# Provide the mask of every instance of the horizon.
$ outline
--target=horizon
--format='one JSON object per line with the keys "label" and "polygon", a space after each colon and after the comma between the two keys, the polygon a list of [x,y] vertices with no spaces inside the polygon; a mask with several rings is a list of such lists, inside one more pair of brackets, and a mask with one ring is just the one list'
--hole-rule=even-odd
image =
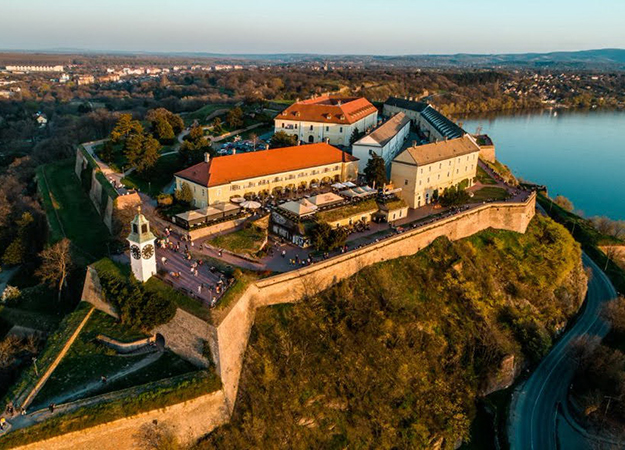
{"label": "horizon", "polygon": [[[26,4],[14,2],[5,6],[0,22],[0,47],[7,51],[57,52],[67,49],[84,52],[107,53],[206,53],[227,55],[310,54],[314,55],[397,56],[474,54],[482,55],[566,52],[584,49],[625,49],[625,29],[620,22],[625,13],[625,4],[612,0],[599,0],[590,11],[581,1],[555,0],[548,5],[532,0],[523,3],[503,5],[495,0],[478,0],[470,4],[456,0],[448,0],[443,4],[418,4],[404,0],[389,0],[382,9],[375,0],[345,0],[339,3],[320,0],[302,10],[283,0],[261,5],[249,0],[242,0],[235,5],[211,4],[190,0],[176,4],[171,0],[150,1],[139,0],[129,5],[119,0],[108,0],[104,6],[69,0],[61,0],[53,4],[40,0],[34,0]],[[392,23],[392,32],[388,32],[388,23]]]}

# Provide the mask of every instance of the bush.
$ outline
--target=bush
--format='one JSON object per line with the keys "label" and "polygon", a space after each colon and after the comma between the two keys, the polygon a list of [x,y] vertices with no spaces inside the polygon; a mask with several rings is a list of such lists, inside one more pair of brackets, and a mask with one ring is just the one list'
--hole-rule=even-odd
{"label": "bush", "polygon": [[169,194],[166,194],[162,193],[157,196],[157,200],[158,204],[160,207],[164,207],[171,206],[173,203],[173,196]]}

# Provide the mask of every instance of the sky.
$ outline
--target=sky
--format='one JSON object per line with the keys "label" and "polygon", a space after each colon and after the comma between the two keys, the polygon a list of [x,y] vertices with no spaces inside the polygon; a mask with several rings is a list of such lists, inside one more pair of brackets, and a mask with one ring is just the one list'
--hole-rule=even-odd
{"label": "sky", "polygon": [[296,53],[393,55],[404,54],[499,53],[539,52],[601,48],[625,48],[625,0],[322,0],[218,0],[0,0],[0,50],[37,50],[76,49],[100,51],[200,52],[223,53]]}

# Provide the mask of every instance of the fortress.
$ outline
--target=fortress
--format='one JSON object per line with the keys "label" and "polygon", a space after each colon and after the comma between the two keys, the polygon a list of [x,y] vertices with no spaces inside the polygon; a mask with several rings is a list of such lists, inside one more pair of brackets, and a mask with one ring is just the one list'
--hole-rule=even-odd
{"label": "fortress", "polygon": [[[367,246],[300,269],[260,280],[250,285],[216,323],[210,324],[179,310],[173,320],[157,330],[164,336],[167,346],[175,346],[181,352],[197,333],[209,342],[222,384],[221,390],[181,403],[143,413],[20,447],[25,450],[43,449],[60,450],[135,448],[135,435],[143,425],[156,422],[168,424],[184,444],[194,442],[228,420],[234,410],[246,350],[257,308],[301,301],[353,275],[367,266],[416,253],[426,247],[439,237],[458,240],[490,228],[524,233],[535,213],[536,194],[528,193],[522,200],[487,203],[412,229]],[[99,308],[105,310],[106,306],[82,297]]]}

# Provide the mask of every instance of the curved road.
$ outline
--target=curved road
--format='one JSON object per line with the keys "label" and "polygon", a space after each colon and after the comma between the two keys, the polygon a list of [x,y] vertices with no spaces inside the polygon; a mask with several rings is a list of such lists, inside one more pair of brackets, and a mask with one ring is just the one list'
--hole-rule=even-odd
{"label": "curved road", "polygon": [[590,448],[589,444],[580,433],[562,432],[558,436],[558,427],[560,412],[559,404],[565,404],[569,385],[574,372],[574,366],[568,355],[572,345],[577,339],[584,336],[601,338],[607,334],[609,327],[599,316],[602,304],[616,297],[617,293],[608,278],[591,259],[584,254],[583,259],[584,265],[592,270],[592,275],[589,284],[585,308],[575,323],[559,341],[522,386],[521,390],[516,393],[510,408],[509,427],[509,437],[512,450],[534,450],[579,449]]}

